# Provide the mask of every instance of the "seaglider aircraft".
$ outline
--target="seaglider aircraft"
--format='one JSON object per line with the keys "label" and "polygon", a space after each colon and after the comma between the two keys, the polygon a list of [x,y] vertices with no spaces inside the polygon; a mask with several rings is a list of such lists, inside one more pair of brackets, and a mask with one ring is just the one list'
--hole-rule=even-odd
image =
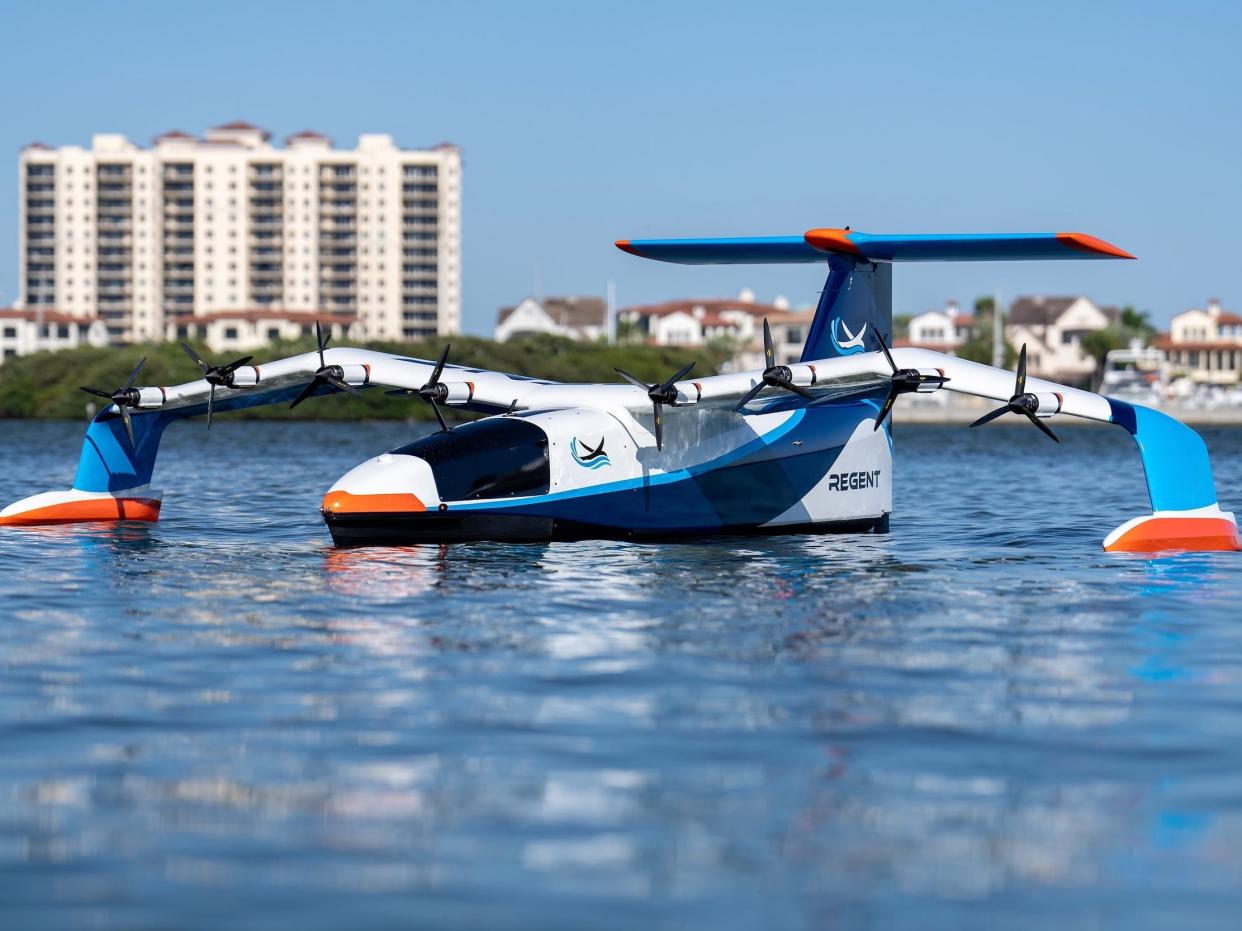
{"label": "seaglider aircraft", "polygon": [[[724,533],[886,531],[892,506],[892,439],[887,416],[902,393],[948,390],[999,401],[974,427],[1011,413],[1056,439],[1047,422],[1065,416],[1116,424],[1134,437],[1146,474],[1152,513],[1133,518],[1107,535],[1103,547],[1111,551],[1239,550],[1236,518],[1219,508],[1206,447],[1197,433],[1162,412],[1027,376],[1024,349],[1014,373],[923,349],[891,348],[891,267],[909,261],[1134,258],[1115,246],[1081,233],[925,235],[872,235],[846,229],[816,229],[791,237],[617,241],[616,246],[636,256],[682,264],[815,263],[827,265],[827,278],[798,363],[778,364],[765,320],[765,368],[698,378],[690,366],[652,385],[621,371],[618,384],[564,384],[449,364],[447,345],[436,362],[374,351],[328,347],[258,365],[249,356],[219,367],[190,354],[203,377],[177,386],[138,387],[141,363],[118,390],[84,389],[109,401],[88,426],[72,489],[35,495],[0,510],[0,525],[158,519],[162,495],[150,485],[164,428],[179,419],[266,404],[298,403],[311,396],[381,387],[429,402],[442,430],[374,457],[346,473],[325,494],[321,511],[336,544],[401,544],[424,541],[687,537]],[[440,405],[459,406],[488,416],[448,429]]]}

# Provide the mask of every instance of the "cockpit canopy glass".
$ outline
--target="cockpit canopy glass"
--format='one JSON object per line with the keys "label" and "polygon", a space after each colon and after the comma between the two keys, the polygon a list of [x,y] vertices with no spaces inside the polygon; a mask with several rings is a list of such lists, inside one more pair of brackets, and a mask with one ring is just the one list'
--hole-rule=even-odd
{"label": "cockpit canopy glass", "polygon": [[547,494],[550,483],[550,474],[547,437],[542,429],[520,418],[496,416],[457,426],[450,431],[435,433],[393,450],[394,454],[416,456],[430,464],[441,501],[458,501]]}

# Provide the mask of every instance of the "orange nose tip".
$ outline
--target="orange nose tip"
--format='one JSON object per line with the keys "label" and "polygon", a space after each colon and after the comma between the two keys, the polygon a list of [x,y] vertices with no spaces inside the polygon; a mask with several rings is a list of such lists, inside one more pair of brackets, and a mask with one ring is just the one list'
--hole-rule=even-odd
{"label": "orange nose tip", "polygon": [[352,494],[347,492],[334,490],[329,492],[324,496],[322,508],[325,513],[342,514],[373,513],[409,513],[426,511],[426,505],[412,493],[382,494]]}

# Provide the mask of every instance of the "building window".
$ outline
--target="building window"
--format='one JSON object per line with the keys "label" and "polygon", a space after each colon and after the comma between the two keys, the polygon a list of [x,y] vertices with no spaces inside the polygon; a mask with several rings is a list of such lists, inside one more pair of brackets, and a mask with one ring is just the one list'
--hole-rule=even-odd
{"label": "building window", "polygon": [[225,330],[225,338],[229,340],[236,340],[238,337],[238,329],[235,327],[227,327]]}

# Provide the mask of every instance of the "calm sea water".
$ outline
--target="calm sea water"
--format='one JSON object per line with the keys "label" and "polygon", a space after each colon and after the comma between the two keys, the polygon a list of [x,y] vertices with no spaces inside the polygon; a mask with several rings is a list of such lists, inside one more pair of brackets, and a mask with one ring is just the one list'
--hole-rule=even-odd
{"label": "calm sea water", "polygon": [[[1236,927],[1242,912],[1242,557],[1226,554],[1153,559],[1102,553],[1104,533],[1147,507],[1140,461],[1122,431],[1065,427],[1060,448],[1024,427],[898,428],[895,511],[889,536],[732,538],[698,545],[566,544],[334,550],[317,512],[323,491],[355,462],[412,437],[406,424],[252,424],[219,420],[209,435],[196,423],[170,429],[157,471],[166,515],[157,526],[0,531],[0,927],[461,928]],[[78,424],[0,422],[6,500],[70,483],[82,431]],[[1242,431],[1208,431],[1222,504],[1242,510]]]}

